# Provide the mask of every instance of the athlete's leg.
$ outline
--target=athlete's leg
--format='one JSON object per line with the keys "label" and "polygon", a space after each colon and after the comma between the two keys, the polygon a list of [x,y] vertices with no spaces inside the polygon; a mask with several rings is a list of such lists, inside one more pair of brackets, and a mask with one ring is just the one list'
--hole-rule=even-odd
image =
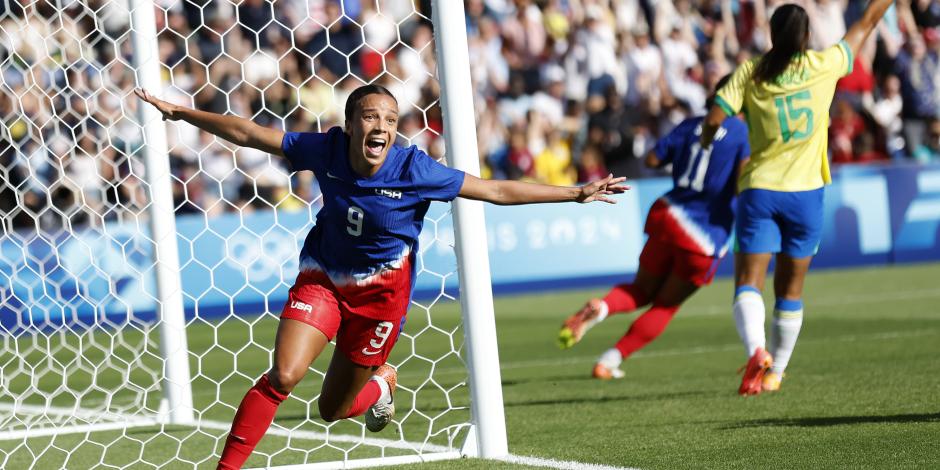
{"label": "athlete's leg", "polygon": [[781,377],[792,355],[802,324],[803,314],[802,295],[805,278],[809,268],[812,256],[796,258],[784,253],[777,255],[774,279],[776,301],[773,320],[771,328],[771,347],[770,351],[774,359],[772,370],[777,376]]}
{"label": "athlete's leg", "polygon": [[766,390],[777,390],[793,351],[802,325],[803,313],[802,295],[805,277],[808,271],[812,258],[818,247],[822,231],[824,190],[821,188],[816,190],[790,193],[785,193],[781,197],[781,230],[782,234],[781,251],[777,258],[774,280],[776,300],[773,321],[771,325],[771,352],[774,358],[774,364],[762,387]]}
{"label": "athlete's leg", "polygon": [[328,341],[327,336],[318,329],[306,323],[294,319],[282,318],[279,323],[275,344],[274,363],[272,368],[250,389],[241,402],[234,418],[231,430],[222,453],[218,468],[227,470],[240,468],[271,425],[278,407],[303,377],[312,361],[320,354]]}
{"label": "athlete's leg", "polygon": [[569,348],[581,340],[585,333],[591,328],[605,319],[611,314],[631,312],[644,305],[648,304],[650,297],[654,296],[664,281],[666,277],[654,274],[648,270],[640,267],[633,283],[616,285],[603,299],[595,298],[591,299],[577,312],[568,317],[564,322],[558,336],[558,343],[561,348]]}
{"label": "athlete's leg", "polygon": [[311,325],[294,319],[282,318],[279,324],[275,343],[274,362],[267,376],[272,387],[278,392],[284,395],[288,395],[305,375],[311,364],[322,352],[329,340],[323,332]]}
{"label": "athlete's leg", "polygon": [[765,348],[766,339],[764,330],[765,310],[762,296],[767,270],[773,253],[781,251],[781,232],[776,219],[777,192],[757,189],[749,189],[740,193],[738,201],[738,213],[735,224],[736,229],[735,270],[735,288],[733,310],[736,327],[749,358],[753,357],[757,350]]}
{"label": "athlete's leg", "polygon": [[616,344],[615,348],[620,352],[621,358],[625,359],[660,335],[674,316],[682,303],[697,291],[698,286],[678,275],[672,273],[662,285],[650,308],[636,319],[631,325],[628,331]]}
{"label": "athlete's leg", "polygon": [[676,261],[674,258],[675,252],[674,246],[659,238],[650,237],[647,241],[639,257],[639,267],[636,275],[632,283],[616,285],[603,299],[609,314],[628,313],[646,305],[656,297],[658,292],[664,284]]}
{"label": "athlete's leg", "polygon": [[669,275],[658,289],[652,302],[652,306],[632,323],[627,333],[616,343],[615,347],[605,352],[595,366],[593,376],[600,378],[613,378],[623,376],[619,368],[621,361],[651,342],[663,332],[683,302],[693,295],[700,287],[710,283],[720,260],[712,257],[686,251],[675,246],[663,246],[662,249],[671,251],[672,267]]}
{"label": "athlete's leg", "polygon": [[631,312],[649,303],[653,299],[665,280],[671,269],[672,261],[672,246],[656,238],[650,238],[645,245],[639,260],[639,268],[633,282],[615,286],[603,299],[595,298],[590,300],[577,312],[568,317],[563,323],[558,335],[558,343],[561,348],[569,348],[581,340],[585,333],[591,328],[605,319],[611,314]]}
{"label": "athlete's leg", "polygon": [[745,347],[748,357],[752,356],[758,348],[765,348],[766,340],[764,327],[765,319],[765,309],[761,292],[764,286],[767,271],[772,255],[768,253],[751,254],[747,253],[735,253],[735,293],[733,307],[734,319],[738,333]]}
{"label": "athlete's leg", "polygon": [[367,427],[372,431],[379,431],[389,422],[394,411],[392,396],[397,380],[397,372],[385,363],[397,341],[404,321],[404,310],[397,321],[373,319],[346,312],[336,340],[336,349],[325,377],[318,404],[321,417],[328,422],[362,415],[371,407],[376,406],[366,417]]}
{"label": "athlete's leg", "polygon": [[619,284],[613,287],[603,299],[608,309],[608,314],[629,313],[648,304],[651,300],[655,298],[659,290],[666,281],[667,275],[655,272],[640,265],[634,280],[630,283]]}
{"label": "athlete's leg", "polygon": [[378,383],[370,380],[378,366],[365,366],[354,363],[341,352],[337,350],[333,356],[324,380],[318,404],[321,417],[328,422],[349,417],[358,416],[364,413],[366,409],[377,401],[381,394],[381,389]]}
{"label": "athlete's leg", "polygon": [[278,407],[303,377],[309,366],[323,350],[329,340],[337,333],[341,320],[340,312],[336,298],[326,275],[317,271],[304,271],[299,274],[294,285],[289,291],[277,330],[273,366],[246,394],[238,408],[218,468],[227,469],[240,468],[272,423]]}

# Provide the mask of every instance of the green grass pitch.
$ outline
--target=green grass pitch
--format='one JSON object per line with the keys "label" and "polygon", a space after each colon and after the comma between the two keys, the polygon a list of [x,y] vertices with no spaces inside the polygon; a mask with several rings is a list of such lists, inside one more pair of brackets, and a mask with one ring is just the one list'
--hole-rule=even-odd
{"label": "green grass pitch", "polygon": [[[596,357],[622,335],[636,314],[614,316],[595,328],[573,349],[561,352],[553,342],[561,321],[590,297],[605,293],[599,289],[496,298],[496,307],[505,408],[510,452],[515,455],[616,466],[646,468],[938,468],[940,457],[940,264],[811,272],[806,286],[804,328],[780,392],[743,399],[735,394],[740,379],[735,372],[746,360],[730,315],[732,287],[726,278],[704,289],[684,305],[663,336],[623,364],[626,379],[602,383],[589,378]],[[5,468],[85,468],[126,465],[144,460],[171,468],[212,468],[222,431],[195,433],[191,428],[169,428],[167,436],[154,438],[153,428],[91,434],[99,442],[114,442],[114,446],[78,445],[82,435],[0,442],[0,460]],[[412,347],[427,357],[446,357],[435,365],[415,355],[402,365],[400,382],[409,390],[396,397],[400,416],[409,416],[401,430],[409,441],[421,440],[429,427],[438,431],[467,417],[466,409],[448,411],[447,402],[466,406],[466,388],[453,388],[467,378],[454,351],[463,337],[458,331],[451,342],[447,332],[457,324],[457,306],[452,302],[432,310],[435,326],[413,340],[405,338],[396,346],[393,362],[408,357]],[[193,362],[193,372],[210,378],[193,383],[196,405],[206,419],[229,422],[234,411],[218,402],[236,404],[250,383],[249,377],[228,377],[236,360],[241,370],[263,370],[268,360],[259,348],[245,345],[250,334],[258,343],[270,346],[274,321],[266,320],[254,323],[230,322],[218,330],[207,324],[190,327],[190,348],[203,358]],[[253,456],[248,466],[278,465],[340,458],[354,443],[309,452],[323,443],[267,436],[258,449],[277,455],[270,460]],[[290,400],[279,412],[277,422],[288,427],[298,426],[309,415],[316,415],[315,397],[320,379],[311,374],[293,394],[304,400]],[[410,466],[422,469],[526,468],[515,465],[470,459]],[[412,334],[427,327],[424,311],[413,308],[405,331]],[[360,433],[358,424],[332,428],[331,433]],[[375,457],[373,449],[356,447],[350,457]],[[101,388],[118,387],[120,378],[98,378]],[[397,430],[388,429],[375,437],[398,438]],[[322,431],[308,421],[299,430]],[[425,413],[408,412],[414,403]],[[447,443],[443,435],[431,442]],[[769,308],[773,296],[764,295]]]}

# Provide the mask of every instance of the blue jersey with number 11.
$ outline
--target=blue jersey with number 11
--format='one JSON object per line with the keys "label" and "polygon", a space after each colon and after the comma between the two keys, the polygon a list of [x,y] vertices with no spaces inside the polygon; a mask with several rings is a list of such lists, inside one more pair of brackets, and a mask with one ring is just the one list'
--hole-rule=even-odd
{"label": "blue jersey with number 11", "polygon": [[663,164],[671,163],[674,188],[660,199],[668,206],[668,212],[678,229],[686,236],[667,240],[687,250],[710,256],[724,256],[735,216],[736,171],[740,162],[750,156],[747,126],[737,117],[726,118],[716,133],[711,148],[703,150],[700,145],[701,127],[704,117],[696,117],[683,121],[657,143],[654,151]]}

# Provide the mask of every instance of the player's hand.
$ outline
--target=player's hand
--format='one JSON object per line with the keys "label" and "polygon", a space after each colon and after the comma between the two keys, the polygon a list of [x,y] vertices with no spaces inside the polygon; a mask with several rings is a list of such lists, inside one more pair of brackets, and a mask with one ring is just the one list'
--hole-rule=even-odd
{"label": "player's hand", "polygon": [[630,189],[631,186],[619,184],[626,181],[626,177],[614,177],[612,173],[605,178],[594,181],[581,187],[581,191],[576,201],[580,203],[587,203],[597,201],[615,204],[616,200],[606,197],[610,195],[622,193]]}
{"label": "player's hand", "polygon": [[137,87],[134,92],[140,99],[155,107],[162,114],[163,120],[179,120],[180,116],[175,112],[182,107],[159,99],[153,96],[145,90]]}

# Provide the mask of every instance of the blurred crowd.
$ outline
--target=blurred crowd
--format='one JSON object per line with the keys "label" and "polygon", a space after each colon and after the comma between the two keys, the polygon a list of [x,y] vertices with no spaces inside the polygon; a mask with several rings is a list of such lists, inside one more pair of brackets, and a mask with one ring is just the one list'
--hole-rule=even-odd
{"label": "blurred crowd", "polygon": [[[769,48],[768,19],[780,0],[466,0],[467,30],[481,166],[485,177],[534,180],[554,184],[572,184],[613,173],[635,178],[659,174],[640,165],[656,140],[684,118],[703,113],[714,84],[739,63]],[[200,0],[156,0],[157,46],[164,90],[152,90],[165,99],[205,110],[249,117],[263,125],[298,131],[324,131],[343,122],[342,111],[350,91],[365,83],[377,82],[389,88],[400,102],[400,144],[416,144],[438,158],[444,151],[429,1],[359,0],[244,0],[239,2]],[[127,2],[105,1],[14,0],[0,3],[0,120],[0,164],[5,170],[0,195],[0,214],[7,226],[58,226],[134,218],[149,204],[143,179],[145,148],[137,118],[139,102],[130,96],[135,83],[134,52]],[[832,162],[940,161],[940,0],[898,0],[856,60],[853,72],[839,83],[829,130]],[[291,174],[284,161],[251,149],[236,148],[191,126],[168,123],[168,141],[177,212],[214,214],[268,208],[297,209],[317,199],[316,182],[308,172]],[[812,19],[812,48],[821,49],[835,44],[864,9],[864,0],[800,0]]]}
{"label": "blurred crowd", "polygon": [[[610,1],[570,0],[468,0],[467,4],[471,59],[476,93],[481,157],[495,178],[525,177],[554,184],[568,184],[611,173],[635,178],[656,174],[642,167],[642,158],[659,138],[686,117],[704,113],[707,99],[717,81],[740,63],[769,48],[769,17],[782,0],[632,0]],[[833,106],[830,133],[831,160],[838,164],[895,160],[940,161],[940,0],[901,0],[891,10],[855,60],[853,72],[839,82]],[[811,48],[822,49],[836,44],[868,3],[861,0],[800,0],[812,20]]]}

